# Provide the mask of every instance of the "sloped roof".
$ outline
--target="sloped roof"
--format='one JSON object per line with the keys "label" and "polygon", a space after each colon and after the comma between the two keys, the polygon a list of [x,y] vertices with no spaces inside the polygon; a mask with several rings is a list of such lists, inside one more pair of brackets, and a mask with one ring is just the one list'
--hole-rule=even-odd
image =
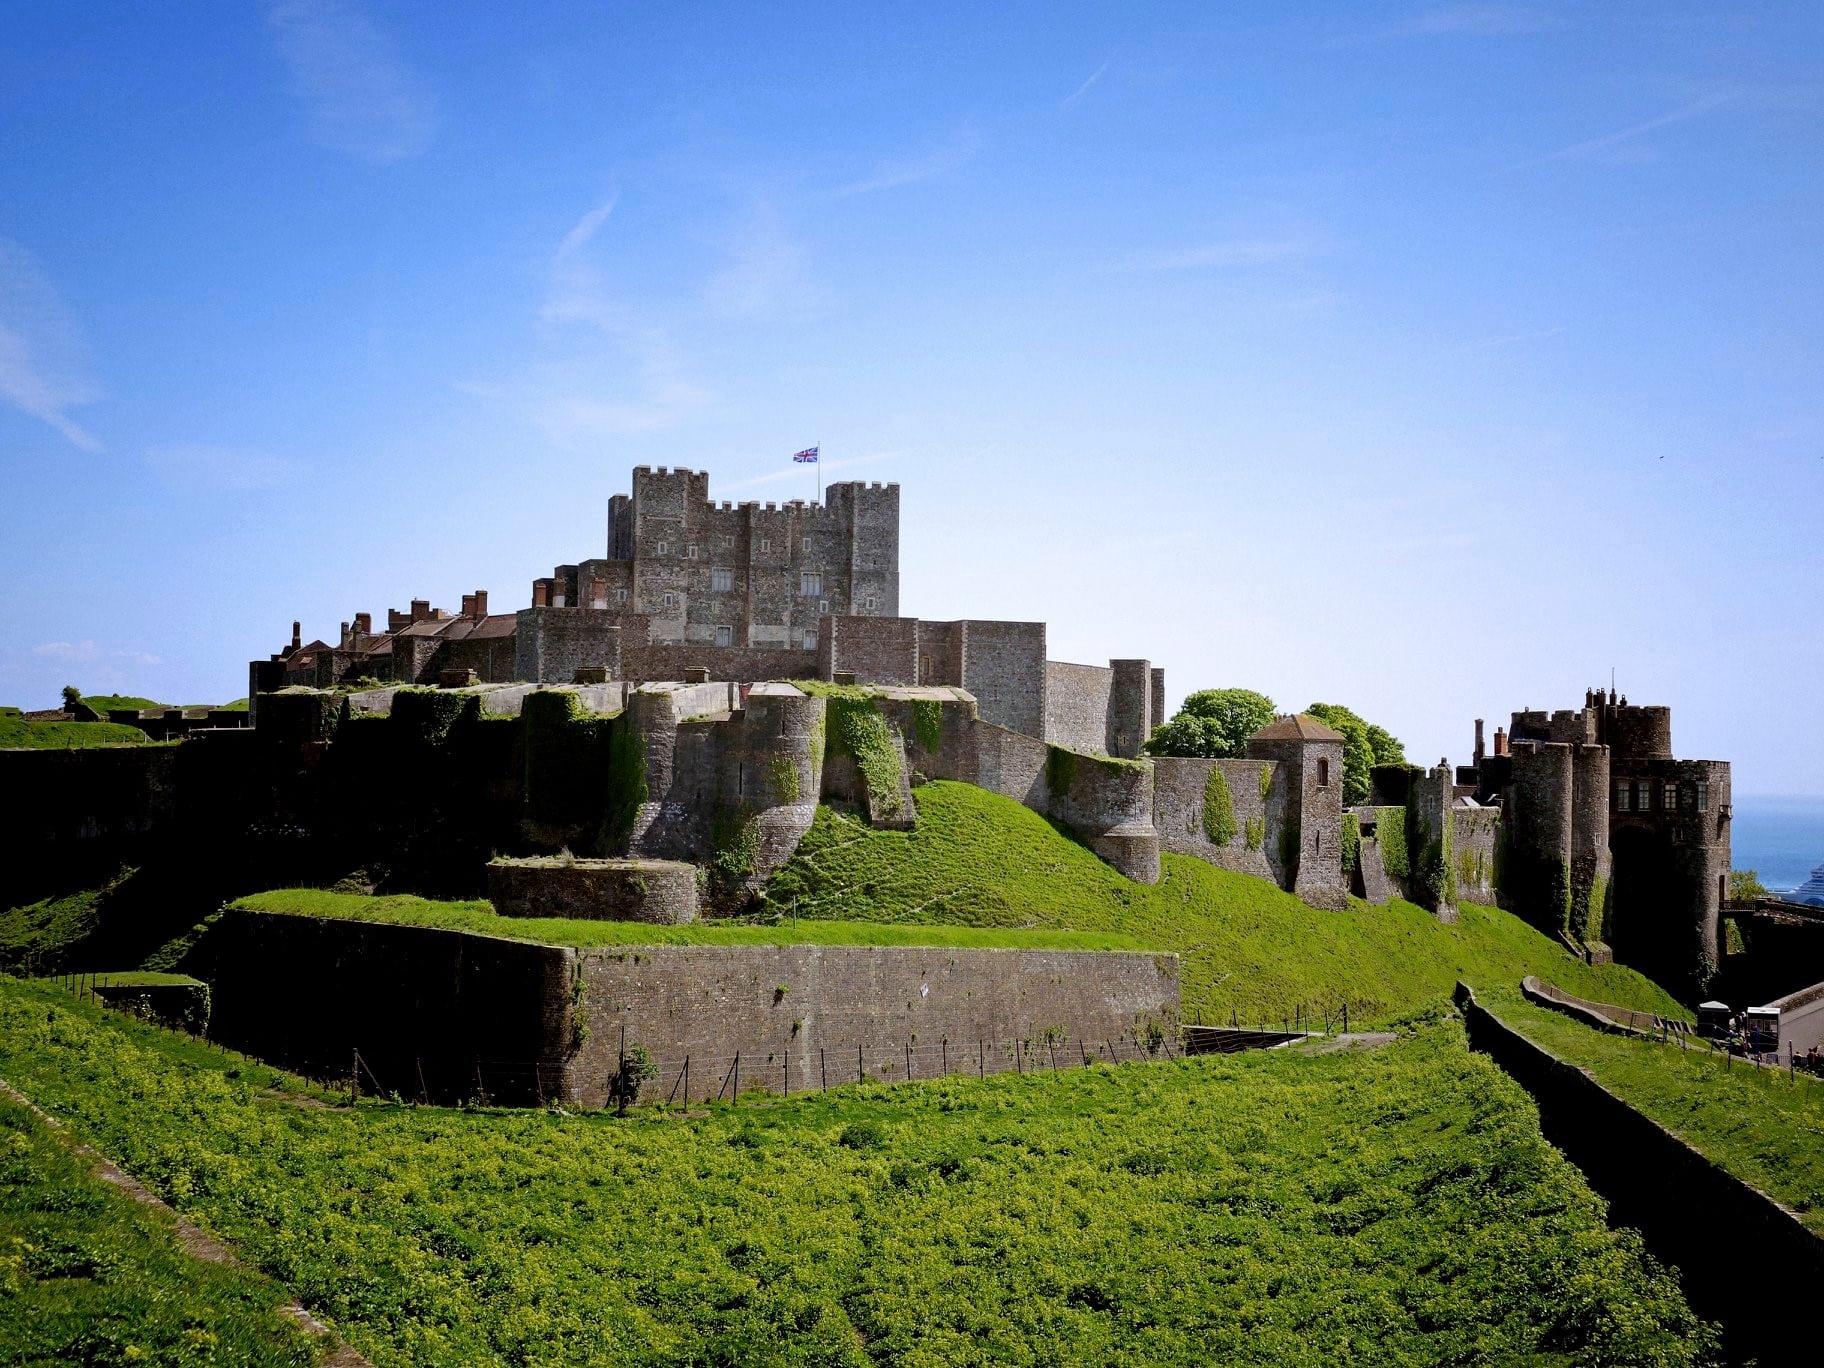
{"label": "sloped roof", "polygon": [[1344,740],[1342,734],[1310,715],[1301,713],[1277,719],[1252,735],[1251,739],[1277,740],[1282,739],[1340,742]]}

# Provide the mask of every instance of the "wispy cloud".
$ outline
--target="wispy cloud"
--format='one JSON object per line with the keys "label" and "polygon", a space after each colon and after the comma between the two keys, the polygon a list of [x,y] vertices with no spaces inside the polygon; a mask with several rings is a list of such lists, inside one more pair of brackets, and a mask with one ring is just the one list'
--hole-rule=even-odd
{"label": "wispy cloud", "polygon": [[1603,134],[1571,144],[1504,168],[1507,173],[1564,160],[1597,159],[1605,156],[1612,157],[1653,132],[1704,116],[1731,103],[1731,95],[1718,93],[1709,95],[1658,116]]}
{"label": "wispy cloud", "polygon": [[1125,264],[1131,269],[1161,271],[1190,270],[1230,270],[1276,264],[1311,256],[1320,245],[1312,238],[1258,238],[1221,240],[1192,246],[1138,252],[1128,257]]}
{"label": "wispy cloud", "polygon": [[80,333],[64,307],[59,295],[26,247],[0,237],[0,399],[50,426],[79,449],[99,452],[102,443],[71,418],[69,411],[100,397],[83,363]]}
{"label": "wispy cloud", "polygon": [[1078,86],[1073,93],[1066,97],[1061,103],[1061,109],[1071,109],[1099,82],[1110,66],[1112,59],[1105,61]]}
{"label": "wispy cloud", "polygon": [[806,250],[773,204],[761,200],[752,206],[725,241],[729,259],[726,265],[710,277],[701,290],[702,301],[712,313],[733,317],[763,315],[774,318],[804,317],[821,311],[828,303],[827,293],[811,279]]}
{"label": "wispy cloud", "polygon": [[[789,463],[775,470],[722,486],[723,491],[732,492],[795,479],[802,482],[810,482],[806,465]],[[871,465],[895,459],[899,453],[889,452],[878,452],[845,459],[821,461],[819,466],[825,475],[838,471]]]}
{"label": "wispy cloud", "polygon": [[1402,27],[1404,32],[1414,35],[1454,35],[1496,37],[1532,34],[1554,30],[1563,26],[1563,18],[1553,11],[1536,6],[1523,5],[1462,3],[1436,6],[1425,10],[1414,16]]}
{"label": "wispy cloud", "polygon": [[392,162],[423,153],[430,144],[437,124],[436,102],[423,78],[399,56],[390,38],[349,0],[281,0],[267,9],[278,52],[289,70],[291,92],[306,105],[315,136],[327,147],[376,163]]}
{"label": "wispy cloud", "polygon": [[980,150],[981,139],[973,128],[965,127],[943,145],[919,156],[880,164],[865,178],[840,187],[833,193],[836,198],[842,198],[896,188],[932,179],[949,173],[964,164]]}
{"label": "wispy cloud", "polygon": [[139,666],[154,666],[163,664],[163,658],[147,652],[131,650],[105,650],[92,640],[73,642],[59,640],[40,644],[32,647],[32,654],[44,658],[69,663],[91,663],[103,660],[119,661]]}
{"label": "wispy cloud", "polygon": [[666,330],[624,301],[603,261],[610,258],[599,241],[618,202],[612,197],[581,216],[552,251],[546,289],[537,311],[546,343],[544,353],[511,378],[466,384],[466,392],[512,404],[554,443],[568,447],[669,428],[710,400],[710,392],[690,379],[689,368]]}
{"label": "wispy cloud", "polygon": [[293,481],[300,469],[294,461],[251,450],[198,444],[182,444],[152,448],[146,454],[147,465],[166,486],[187,492],[248,492],[274,488]]}
{"label": "wispy cloud", "polygon": [[560,262],[588,244],[613,214],[619,196],[611,196],[608,200],[582,216],[565,235],[556,251],[554,259]]}

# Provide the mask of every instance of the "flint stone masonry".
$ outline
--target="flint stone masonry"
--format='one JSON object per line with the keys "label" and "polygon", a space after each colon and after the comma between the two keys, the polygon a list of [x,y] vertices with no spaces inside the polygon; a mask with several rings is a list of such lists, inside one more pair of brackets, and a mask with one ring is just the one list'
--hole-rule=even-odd
{"label": "flint stone masonry", "polygon": [[[1284,886],[1288,880],[1280,862],[1281,834],[1285,827],[1291,773],[1279,762],[1267,760],[1220,760],[1160,757],[1154,760],[1154,820],[1163,850],[1198,857],[1221,868],[1266,879]],[[1231,796],[1236,833],[1221,847],[1210,841],[1204,821],[1206,793],[1211,770],[1220,770]],[[1261,795],[1263,773],[1270,783],[1264,800]],[[1250,824],[1258,839],[1250,844]]]}
{"label": "flint stone masonry", "polygon": [[548,858],[498,859],[488,866],[489,898],[502,916],[595,919],[681,924],[697,920],[698,900],[695,866],[684,862],[636,859],[610,860]]}
{"label": "flint stone masonry", "polygon": [[1016,1039],[1037,1051],[1048,1031],[1060,1059],[1096,1058],[1106,1042],[1123,1042],[1125,1058],[1150,1025],[1172,1034],[1179,1020],[1179,968],[1176,955],[1140,953],[807,945],[772,947],[667,946],[579,952],[588,1035],[571,1065],[572,1095],[586,1106],[606,1102],[606,1081],[617,1069],[622,1033],[666,1065],[672,1078],[686,1055],[693,1060],[693,1097],[712,1090],[741,1052],[743,1085],[783,1089],[789,1066],[792,1089],[817,1086],[827,1069],[832,1082],[854,1082],[858,1046],[869,1056],[869,1076],[904,1078],[903,1047],[914,1046],[914,1069],[936,1070],[940,1043],[973,1073],[1014,1070]]}

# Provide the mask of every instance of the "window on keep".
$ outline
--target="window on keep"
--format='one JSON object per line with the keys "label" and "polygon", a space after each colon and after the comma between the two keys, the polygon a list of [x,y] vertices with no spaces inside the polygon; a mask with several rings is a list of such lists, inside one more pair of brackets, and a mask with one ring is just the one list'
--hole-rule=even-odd
{"label": "window on keep", "polygon": [[1627,812],[1631,810],[1632,804],[1632,783],[1628,780],[1617,780],[1615,786],[1615,800],[1616,810],[1620,812]]}
{"label": "window on keep", "polygon": [[1696,785],[1696,807],[1698,812],[1706,812],[1708,808],[1708,781],[1699,780]]}
{"label": "window on keep", "polygon": [[822,576],[820,572],[805,571],[801,573],[801,582],[800,593],[806,597],[815,597],[822,594]]}
{"label": "window on keep", "polygon": [[732,590],[732,572],[727,569],[711,569],[711,590],[715,592],[728,592]]}

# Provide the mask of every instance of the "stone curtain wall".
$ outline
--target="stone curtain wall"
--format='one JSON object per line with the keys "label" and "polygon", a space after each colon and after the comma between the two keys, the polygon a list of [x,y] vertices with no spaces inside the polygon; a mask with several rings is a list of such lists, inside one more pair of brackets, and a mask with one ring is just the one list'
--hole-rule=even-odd
{"label": "stone curtain wall", "polygon": [[758,947],[665,946],[580,952],[587,1039],[572,1062],[570,1094],[586,1105],[602,1105],[624,1041],[644,1048],[665,1067],[662,1082],[673,1084],[687,1055],[692,1059],[691,1097],[713,1096],[719,1083],[732,1084],[733,1056],[740,1051],[742,1085],[782,1090],[788,1081],[793,1090],[856,1080],[858,1046],[870,1078],[904,1078],[906,1047],[912,1046],[914,1076],[935,1075],[949,1050],[952,1070],[995,1072],[1016,1068],[1014,1040],[1026,1041],[1042,1059],[1053,1048],[1063,1062],[1080,1064],[1084,1052],[1095,1058],[1111,1043],[1128,1059],[1150,1026],[1173,1035],[1179,1018],[1178,962],[1175,955],[987,949],[804,946]]}
{"label": "stone curtain wall", "polygon": [[[440,930],[237,911],[226,913],[204,940],[205,976],[212,984],[212,1038],[272,1062],[320,1077],[347,1078],[356,1049],[384,1091],[449,1103],[466,1101],[482,1090],[494,1101],[526,1106],[561,1095],[570,1044],[571,952],[565,949]],[[363,1091],[375,1085],[364,1075]]]}
{"label": "stone curtain wall", "polygon": [[1455,808],[1453,812],[1455,873],[1459,900],[1492,906],[1496,902],[1495,868],[1500,832],[1501,810],[1493,808]]}
{"label": "stone curtain wall", "polygon": [[1107,753],[1110,699],[1114,681],[1113,669],[1064,662],[1046,661],[1044,665],[1046,683],[1045,696],[1046,711],[1042,737],[1046,742],[1090,753]]}
{"label": "stone curtain wall", "polygon": [[962,668],[959,683],[976,698],[980,715],[986,720],[1034,738],[1043,737],[1046,716],[1045,623],[970,621],[962,622]]}
{"label": "stone curtain wall", "polygon": [[498,914],[509,917],[602,919],[667,924],[689,923],[698,919],[698,894],[695,865],[661,860],[584,860],[544,857],[524,859],[496,859],[488,865],[488,896]]}
{"label": "stone curtain wall", "polygon": [[920,630],[929,626],[916,619],[833,616],[827,621],[820,642],[820,677],[829,681],[837,671],[853,673],[859,682],[895,685],[910,685],[937,681],[920,679]]}
{"label": "stone curtain wall", "polygon": [[[1289,882],[1280,860],[1281,833],[1284,828],[1289,787],[1287,770],[1277,762],[1264,760],[1215,760],[1163,757],[1154,759],[1154,820],[1163,850],[1204,859],[1217,867],[1270,880],[1283,888]],[[1235,832],[1225,845],[1212,844],[1205,827],[1205,799],[1211,770],[1220,770],[1231,796]],[[1262,798],[1262,775],[1268,780],[1267,796]]]}
{"label": "stone curtain wall", "polygon": [[[1824,1240],[1807,1230],[1791,1212],[1731,1174],[1603,1088],[1588,1072],[1557,1059],[1478,1004],[1466,985],[1458,984],[1457,997],[1472,1047],[1487,1054],[1530,1093],[1539,1107],[1542,1133],[1576,1165],[1611,1206],[1611,1224],[1639,1228],[1651,1253],[1681,1270],[1681,1285],[1696,1312],[1726,1324],[1725,1361],[1791,1362],[1793,1346],[1816,1342],[1817,1311],[1809,1296],[1793,1294],[1824,1280]],[[1742,1251],[1752,1251],[1755,1265],[1774,1274],[1766,1296],[1746,1295],[1742,1285]]]}

